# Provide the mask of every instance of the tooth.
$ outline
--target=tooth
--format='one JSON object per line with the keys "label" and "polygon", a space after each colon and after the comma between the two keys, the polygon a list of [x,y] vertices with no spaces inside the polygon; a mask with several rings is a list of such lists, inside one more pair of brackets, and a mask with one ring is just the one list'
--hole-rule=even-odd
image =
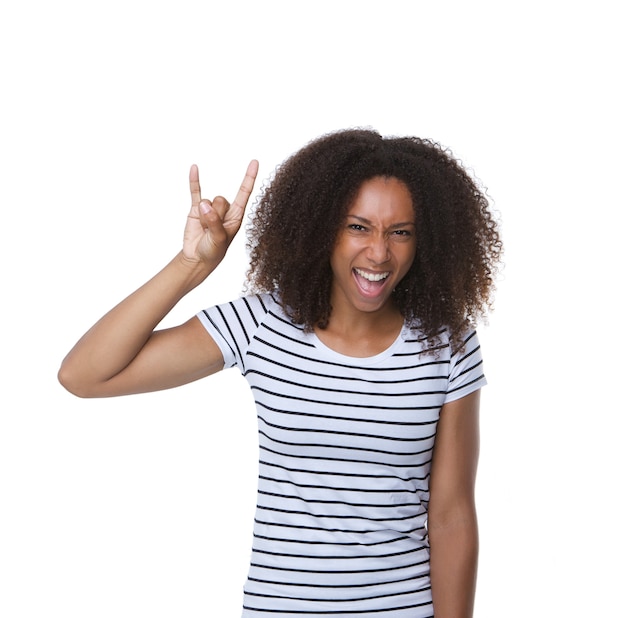
{"label": "tooth", "polygon": [[357,273],[364,278],[372,282],[381,281],[387,277],[389,273],[383,273],[373,274],[367,273],[359,269],[355,269]]}

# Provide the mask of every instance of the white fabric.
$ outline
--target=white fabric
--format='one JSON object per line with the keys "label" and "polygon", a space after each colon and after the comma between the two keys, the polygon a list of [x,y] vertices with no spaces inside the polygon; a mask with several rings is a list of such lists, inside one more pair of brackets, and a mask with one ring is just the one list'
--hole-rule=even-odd
{"label": "white fabric", "polygon": [[469,333],[464,353],[453,356],[444,332],[437,356],[420,334],[406,326],[390,348],[371,358],[351,358],[330,350],[313,334],[292,323],[270,295],[246,297],[199,313],[198,317],[221,348],[226,367],[237,366],[248,381],[256,400],[260,447],[259,480],[252,560],[244,592],[244,616],[337,616],[365,618],[419,618],[433,615],[429,575],[429,554],[426,524],[429,495],[429,471],[439,412],[444,403],[464,396],[486,384],[476,333]]}

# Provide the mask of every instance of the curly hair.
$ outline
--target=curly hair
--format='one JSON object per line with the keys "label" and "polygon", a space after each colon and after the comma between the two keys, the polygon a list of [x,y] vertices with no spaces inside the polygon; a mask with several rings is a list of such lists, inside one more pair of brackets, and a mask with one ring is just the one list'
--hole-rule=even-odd
{"label": "curly hair", "polygon": [[503,251],[497,224],[485,195],[451,153],[433,141],[414,137],[384,137],[370,129],[350,129],[327,134],[311,142],[280,165],[254,205],[247,230],[250,259],[247,284],[252,291],[275,293],[289,317],[309,331],[315,327],[326,328],[332,310],[330,299],[332,276],[330,257],[347,211],[363,182],[376,177],[393,177],[406,184],[412,197],[416,220],[417,252],[409,271],[393,292],[395,303],[407,322],[420,329],[429,340],[437,342],[443,328],[448,328],[453,347],[463,348],[462,339],[469,326],[490,309],[495,275]]}

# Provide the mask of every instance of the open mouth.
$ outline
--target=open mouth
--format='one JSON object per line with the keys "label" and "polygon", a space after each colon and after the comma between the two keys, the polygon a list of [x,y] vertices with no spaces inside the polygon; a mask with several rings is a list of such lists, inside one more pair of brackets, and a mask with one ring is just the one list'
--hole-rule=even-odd
{"label": "open mouth", "polygon": [[357,268],[353,270],[355,278],[359,287],[364,294],[371,296],[378,294],[384,287],[387,279],[391,273],[389,271],[383,272],[370,272]]}

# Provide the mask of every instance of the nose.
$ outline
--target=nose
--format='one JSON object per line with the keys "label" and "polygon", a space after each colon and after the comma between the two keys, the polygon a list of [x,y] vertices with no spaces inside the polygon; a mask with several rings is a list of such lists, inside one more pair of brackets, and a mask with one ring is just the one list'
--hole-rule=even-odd
{"label": "nose", "polygon": [[368,259],[374,264],[382,264],[389,261],[390,255],[387,236],[384,234],[375,234],[370,238],[370,242],[368,248]]}

